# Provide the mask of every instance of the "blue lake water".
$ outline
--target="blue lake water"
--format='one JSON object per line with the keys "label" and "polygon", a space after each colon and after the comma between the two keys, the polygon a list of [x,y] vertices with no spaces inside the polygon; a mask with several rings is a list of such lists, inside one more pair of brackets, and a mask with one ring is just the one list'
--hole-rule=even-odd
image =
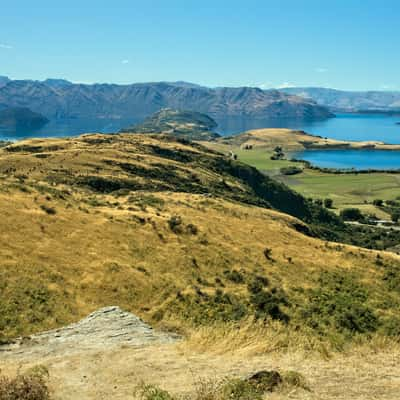
{"label": "blue lake water", "polygon": [[400,122],[400,116],[393,116],[382,114],[338,114],[336,117],[321,121],[307,121],[299,119],[295,120],[287,119],[263,119],[233,118],[219,119],[219,132],[225,135],[232,134],[236,134],[250,129],[267,128],[286,128],[302,130],[308,133],[320,136],[343,140],[352,140],[356,141],[369,140],[381,141],[394,144],[400,144],[400,125],[395,124]]}
{"label": "blue lake water", "polygon": [[307,150],[293,155],[294,158],[306,160],[317,166],[327,168],[347,169],[352,168],[359,170],[376,169],[389,170],[400,169],[400,151],[374,150]]}
{"label": "blue lake water", "polygon": [[0,140],[20,140],[30,138],[63,137],[79,135],[85,133],[93,132],[106,133],[111,133],[118,132],[121,128],[126,127],[139,122],[139,120],[134,118],[128,119],[115,119],[90,118],[86,119],[63,119],[51,121],[40,129],[32,130],[20,129],[22,130],[16,130],[0,129]]}
{"label": "blue lake water", "polygon": [[[393,116],[381,114],[340,114],[333,118],[322,121],[311,122],[302,120],[278,119],[259,119],[240,117],[217,119],[218,125],[217,131],[223,135],[234,135],[250,129],[263,128],[286,128],[302,130],[315,135],[337,139],[358,141],[363,140],[372,140],[395,144],[400,144],[400,120],[400,116]],[[324,167],[366,169],[400,169],[400,152],[365,150],[356,151],[346,150],[311,150],[296,155],[296,157],[305,159],[316,165]],[[118,131],[122,128],[141,121],[142,118],[133,118],[129,119],[77,119],[52,121],[41,129],[32,131],[14,131],[0,130],[0,140],[19,140],[34,137],[60,137],[77,135],[88,132],[112,133]]]}

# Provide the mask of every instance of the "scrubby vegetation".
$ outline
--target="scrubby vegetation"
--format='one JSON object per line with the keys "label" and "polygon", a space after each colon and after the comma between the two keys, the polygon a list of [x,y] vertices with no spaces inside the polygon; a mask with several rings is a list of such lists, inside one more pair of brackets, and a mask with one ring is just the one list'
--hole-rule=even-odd
{"label": "scrubby vegetation", "polygon": [[320,275],[317,287],[306,291],[307,302],[305,306],[300,308],[301,319],[305,321],[314,331],[321,335],[331,336],[335,341],[341,334],[343,338],[348,339],[354,335],[374,332],[378,329],[379,321],[377,316],[372,307],[368,305],[368,292],[364,286],[358,283],[354,276],[350,274],[329,273],[327,272]]}
{"label": "scrubby vegetation", "polygon": [[256,373],[246,378],[227,378],[220,380],[199,379],[194,383],[195,390],[191,395],[183,396],[175,396],[155,385],[143,383],[134,391],[134,398],[141,400],[236,400],[262,400],[266,394],[275,391],[284,390],[288,388],[292,390],[298,388],[309,390],[308,385],[304,377],[300,374],[294,371],[285,371],[281,373],[275,370],[269,371],[264,370]]}
{"label": "scrubby vegetation", "polygon": [[42,367],[36,367],[23,374],[19,374],[14,377],[8,377],[0,375],[0,400],[50,400],[50,393],[47,384],[48,372],[46,368]]}

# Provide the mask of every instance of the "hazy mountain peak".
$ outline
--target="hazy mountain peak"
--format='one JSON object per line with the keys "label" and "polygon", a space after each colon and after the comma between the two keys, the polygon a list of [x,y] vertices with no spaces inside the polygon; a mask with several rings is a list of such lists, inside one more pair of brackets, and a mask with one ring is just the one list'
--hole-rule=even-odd
{"label": "hazy mountain peak", "polygon": [[10,79],[6,76],[1,76],[0,74],[0,87],[1,87],[5,85],[9,82],[10,82]]}
{"label": "hazy mountain peak", "polygon": [[69,81],[64,79],[49,78],[42,82],[50,86],[55,87],[60,87],[73,85],[73,83]]}

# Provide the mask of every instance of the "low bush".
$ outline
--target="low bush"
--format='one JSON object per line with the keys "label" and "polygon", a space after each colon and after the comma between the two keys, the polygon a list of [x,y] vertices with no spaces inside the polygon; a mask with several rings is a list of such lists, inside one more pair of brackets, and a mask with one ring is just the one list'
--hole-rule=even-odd
{"label": "low bush", "polygon": [[155,385],[150,384],[146,384],[142,383],[134,392],[134,398],[136,398],[142,400],[173,400],[175,399],[171,394]]}
{"label": "low bush", "polygon": [[333,206],[333,200],[329,198],[325,198],[327,199],[324,199],[324,206],[327,208],[332,208]]}
{"label": "low bush", "polygon": [[280,169],[280,173],[283,175],[295,175],[303,172],[304,171],[300,168],[296,166],[291,166],[287,167],[284,167]]}
{"label": "low bush", "polygon": [[242,273],[236,270],[227,270],[225,271],[224,272],[224,276],[231,282],[239,284],[244,283],[244,277]]}
{"label": "low bush", "polygon": [[341,216],[343,220],[348,221],[362,221],[364,218],[361,212],[358,208],[345,208],[347,209],[343,209],[340,213],[340,217]]}
{"label": "low bush", "polygon": [[49,215],[54,215],[56,214],[56,210],[52,207],[45,205],[41,205],[40,208]]}
{"label": "low bush", "polygon": [[389,289],[395,291],[400,292],[400,268],[391,266],[386,268],[383,275],[383,279]]}
{"label": "low bush", "polygon": [[376,206],[380,207],[383,206],[383,200],[381,199],[374,199],[373,201],[373,205]]}
{"label": "low bush", "polygon": [[310,390],[306,381],[302,374],[292,371],[284,372],[280,373],[275,370],[263,370],[256,373],[247,378],[225,378],[221,380],[209,379],[198,379],[195,383],[195,390],[191,395],[179,396],[173,396],[168,392],[154,385],[142,383],[134,393],[135,398],[142,400],[262,400],[266,394],[278,390],[282,387],[295,388],[301,388],[305,390]]}
{"label": "low bush", "polygon": [[48,373],[46,368],[34,368],[26,373],[17,375],[16,377],[11,378],[3,376],[0,376],[0,400],[50,400],[50,395],[47,383]]}
{"label": "low bush", "polygon": [[273,288],[266,290],[265,288],[269,283],[267,278],[261,277],[257,277],[247,286],[250,293],[250,297],[249,299],[251,304],[254,308],[256,318],[264,319],[271,318],[275,320],[279,320],[285,323],[289,323],[289,317],[286,313],[282,311],[281,307],[290,305],[289,304],[287,297],[282,289]]}
{"label": "low bush", "polygon": [[181,234],[183,231],[183,222],[181,217],[179,216],[172,216],[168,221],[169,228],[175,233],[177,234]]}
{"label": "low bush", "polygon": [[356,281],[354,277],[348,274],[331,273],[326,272],[320,275],[318,282],[318,287],[308,290],[308,302],[302,309],[301,316],[312,329],[321,335],[342,334],[346,336],[351,336],[357,333],[367,333],[376,331],[379,325],[378,319],[374,312],[368,305],[368,291]]}

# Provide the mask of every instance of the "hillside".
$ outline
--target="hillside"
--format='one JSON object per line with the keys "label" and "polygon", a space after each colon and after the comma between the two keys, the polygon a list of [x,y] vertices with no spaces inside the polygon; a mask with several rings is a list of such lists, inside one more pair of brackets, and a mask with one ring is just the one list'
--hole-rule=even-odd
{"label": "hillside", "polygon": [[[271,318],[284,326],[303,325],[303,334],[342,346],[356,333],[365,334],[376,332],[387,335],[397,330],[397,321],[394,312],[399,303],[397,257],[316,239],[329,228],[338,234],[346,229],[336,216],[249,167],[207,150],[201,146],[159,135],[87,135],[72,139],[34,140],[15,143],[0,150],[0,208],[2,212],[2,229],[0,233],[0,328],[2,340],[69,323],[103,306],[117,305],[150,321],[183,330],[196,326],[254,318],[260,319]],[[337,298],[348,305],[325,315],[337,285],[344,293]],[[299,220],[276,210],[284,211],[310,223],[311,229]],[[319,296],[326,296],[327,305],[319,305]]]}
{"label": "hillside", "polygon": [[[40,363],[50,370],[53,399],[131,398],[139,382],[158,384],[174,393],[185,395],[196,392],[196,379],[206,379],[202,387],[213,387],[212,379],[243,378],[262,369],[279,370],[283,377],[292,376],[291,384],[270,395],[283,400],[290,392],[300,398],[347,399],[349,394],[360,400],[365,392],[395,398],[390,371],[393,366],[393,354],[398,354],[400,291],[399,257],[393,254],[365,249],[324,240],[327,231],[360,240],[364,233],[349,230],[331,213],[250,167],[198,145],[172,136],[143,134],[98,135],[93,134],[69,139],[27,140],[0,148],[0,209],[2,217],[0,229],[0,330],[0,369],[11,375]],[[63,326],[67,328],[37,335],[29,339],[26,335]],[[155,332],[128,312],[133,313],[155,327]],[[175,344],[171,341],[177,332],[182,339]],[[311,385],[312,393],[303,382],[303,374]],[[379,379],[365,379],[372,373],[379,375]]]}
{"label": "hillside", "polygon": [[298,87],[290,88],[281,89],[282,92],[294,95],[300,96],[306,99],[312,100],[323,106],[335,111],[372,111],[396,111],[400,110],[400,92],[390,91],[345,91],[326,88],[322,88],[306,87],[302,88]]}
{"label": "hillside", "polygon": [[272,117],[319,119],[329,118],[333,115],[324,108],[309,100],[275,91],[264,91],[260,89],[247,87],[235,88],[217,88],[213,89],[180,82],[170,83],[161,82],[157,83],[144,83],[127,85],[105,84],[75,84],[62,80],[52,80],[42,82],[25,80],[11,81],[0,88],[0,106],[19,107],[29,107],[34,111],[42,114],[51,119],[58,118],[141,118],[149,115],[163,108],[182,109],[205,113],[215,117],[238,116],[242,115],[261,118]]}
{"label": "hillside", "polygon": [[27,108],[16,107],[12,108],[6,108],[0,111],[0,128],[15,129],[38,129],[42,127],[49,122],[47,118],[40,114],[33,112]]}
{"label": "hillside", "polygon": [[256,129],[237,135],[229,137],[223,137],[218,140],[219,143],[226,145],[243,147],[250,146],[257,148],[262,148],[272,150],[277,146],[279,146],[286,151],[298,151],[308,149],[358,149],[395,150],[400,150],[400,145],[387,144],[379,141],[349,141],[326,138],[309,134],[303,131],[298,131],[287,129]]}
{"label": "hillside", "polygon": [[217,123],[210,117],[204,114],[190,111],[167,109],[163,109],[146,118],[143,123],[122,129],[121,132],[140,133],[150,134],[159,133],[167,133],[191,140],[212,140],[221,136],[213,131],[217,127]]}

